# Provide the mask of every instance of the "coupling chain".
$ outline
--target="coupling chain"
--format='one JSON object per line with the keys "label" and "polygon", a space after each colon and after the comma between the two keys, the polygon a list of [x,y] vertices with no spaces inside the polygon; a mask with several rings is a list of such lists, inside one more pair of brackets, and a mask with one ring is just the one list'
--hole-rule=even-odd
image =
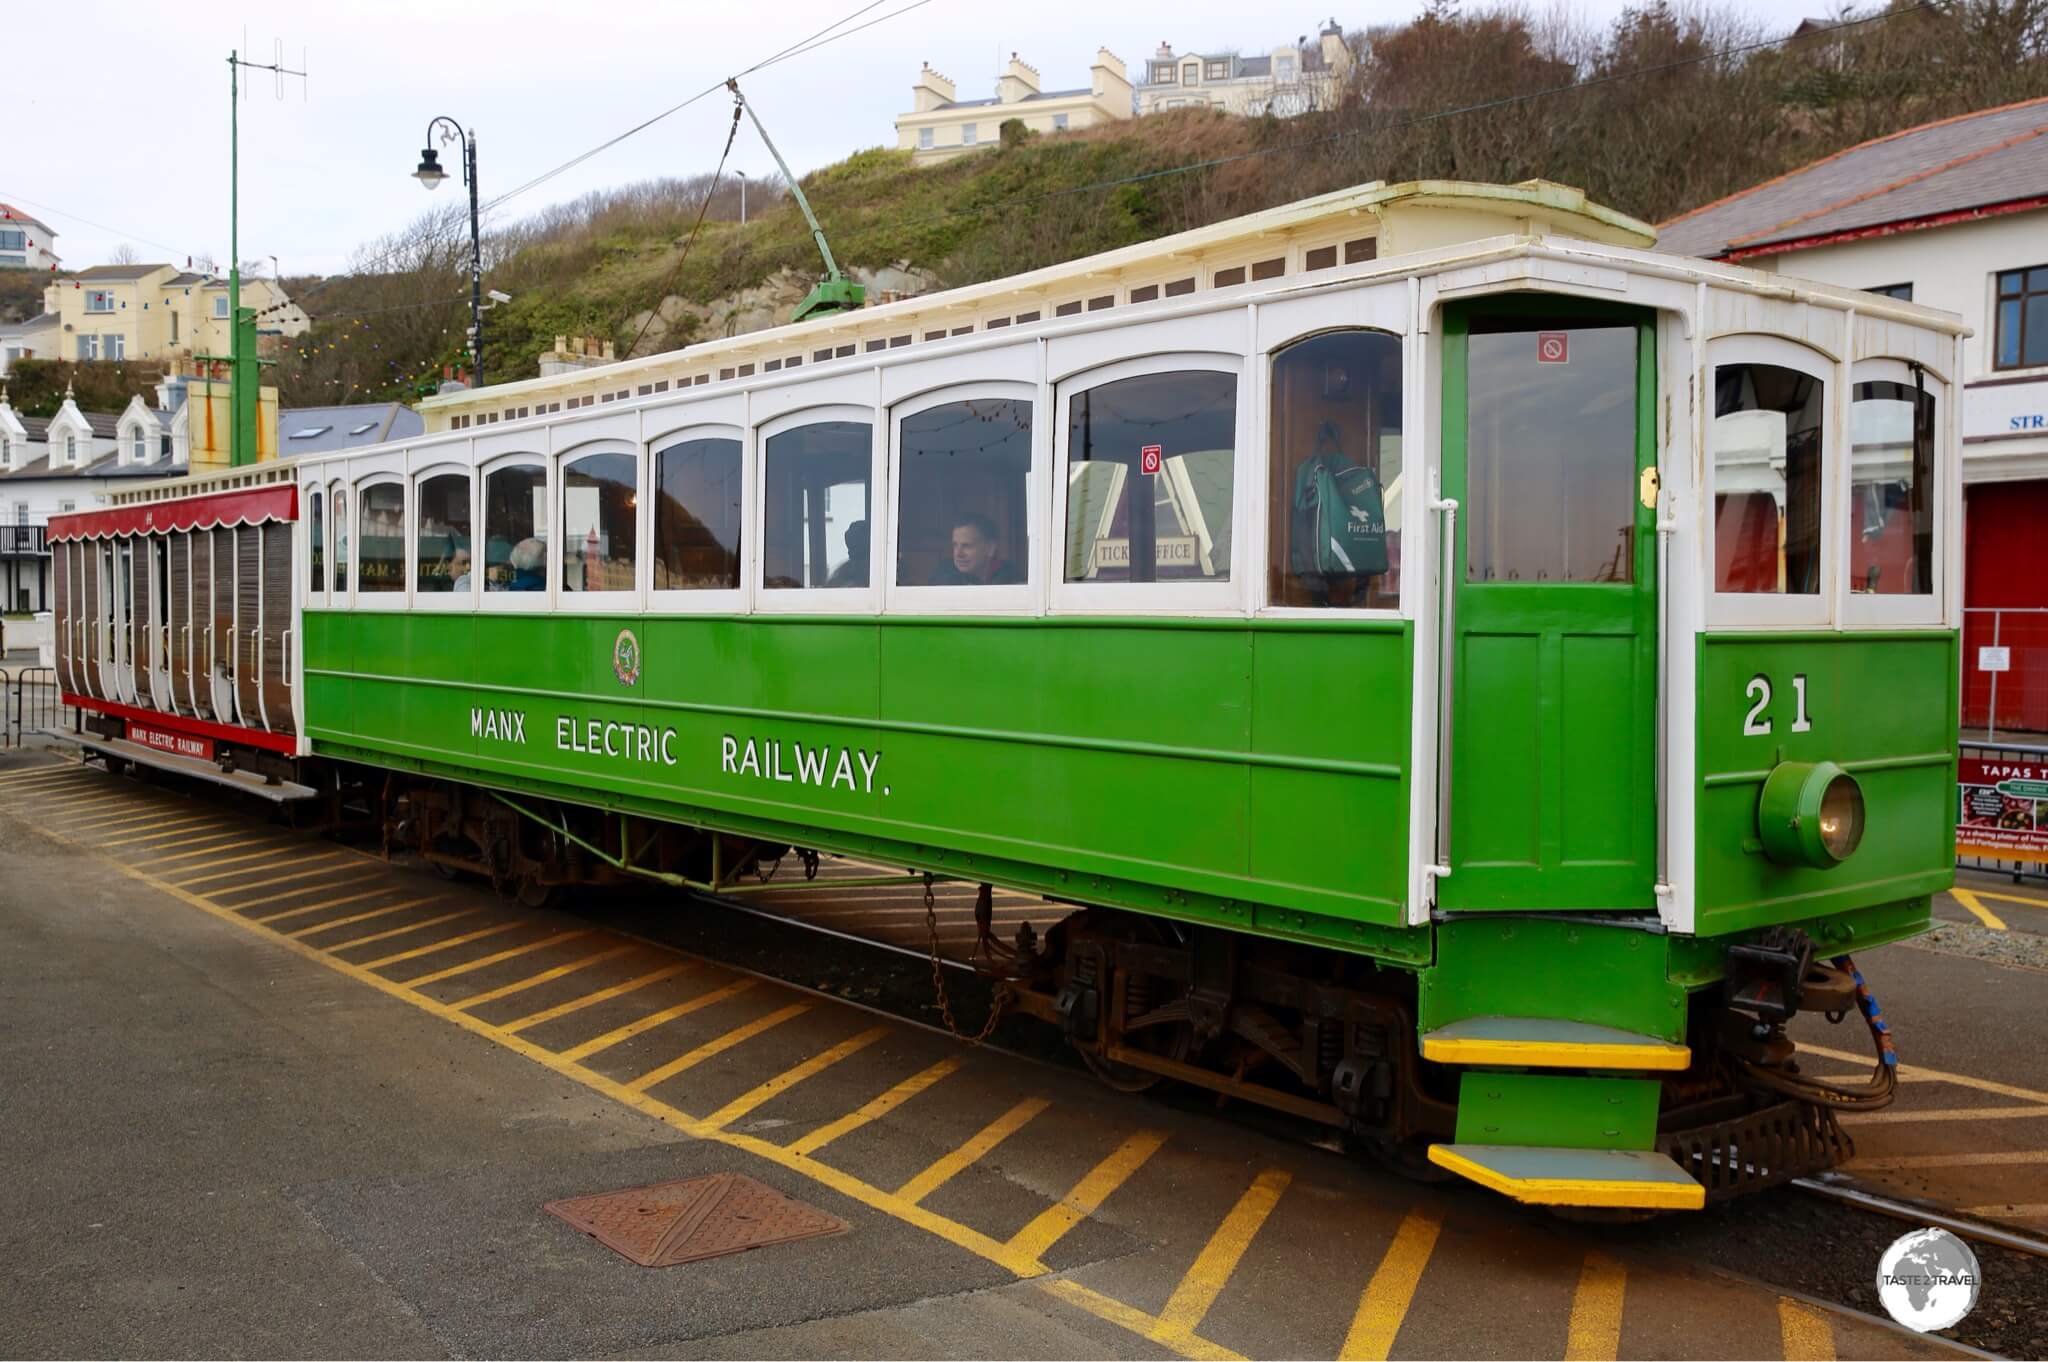
{"label": "coupling chain", "polygon": [[926,915],[934,990],[942,1018],[951,1033],[975,1046],[982,1044],[992,1033],[1001,1018],[1007,998],[1007,987],[999,983],[995,988],[990,1010],[980,1032],[971,1036],[960,1027],[954,1016],[943,977],[943,969],[938,937],[933,875],[925,873],[923,899]]}

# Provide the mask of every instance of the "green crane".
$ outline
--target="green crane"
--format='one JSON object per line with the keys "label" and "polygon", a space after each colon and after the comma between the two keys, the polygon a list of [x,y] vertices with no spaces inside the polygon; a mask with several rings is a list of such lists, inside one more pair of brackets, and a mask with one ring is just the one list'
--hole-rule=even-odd
{"label": "green crane", "polygon": [[807,222],[826,267],[826,275],[793,310],[791,322],[800,322],[816,316],[857,309],[864,305],[865,287],[844,275],[835,261],[823,230],[797,180],[775,147],[764,126],[740,91],[735,77],[727,82],[737,104],[745,109],[782,174]]}

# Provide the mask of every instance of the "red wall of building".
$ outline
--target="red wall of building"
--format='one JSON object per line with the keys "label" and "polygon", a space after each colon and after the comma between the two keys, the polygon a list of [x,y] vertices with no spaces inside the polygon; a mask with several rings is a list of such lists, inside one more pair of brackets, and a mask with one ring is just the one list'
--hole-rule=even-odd
{"label": "red wall of building", "polygon": [[[1965,491],[1965,604],[1962,723],[1967,727],[1985,727],[1991,718],[1991,675],[1977,670],[1978,648],[1993,643],[1994,621],[1989,608],[2048,610],[2048,479],[2024,482],[1979,484]],[[1997,619],[1997,642],[2010,649],[2011,670],[1998,676],[1997,728],[2048,733],[2048,614],[2007,614]]]}

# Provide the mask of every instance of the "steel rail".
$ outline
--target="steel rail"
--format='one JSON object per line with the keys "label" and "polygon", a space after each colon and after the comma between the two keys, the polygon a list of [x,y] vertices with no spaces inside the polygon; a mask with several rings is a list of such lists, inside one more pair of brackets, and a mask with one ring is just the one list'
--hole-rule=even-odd
{"label": "steel rail", "polygon": [[1809,1193],[1901,1220],[1947,1230],[1962,1237],[2034,1256],[2048,1258],[2048,1242],[2011,1230],[1943,1212],[1914,1203],[1887,1197],[1847,1184],[1842,1174],[1824,1174],[1819,1177],[1793,1178],[1791,1185]]}

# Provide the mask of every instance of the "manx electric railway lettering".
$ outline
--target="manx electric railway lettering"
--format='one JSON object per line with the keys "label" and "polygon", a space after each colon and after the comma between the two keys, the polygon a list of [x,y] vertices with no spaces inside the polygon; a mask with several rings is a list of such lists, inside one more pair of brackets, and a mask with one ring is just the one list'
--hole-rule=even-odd
{"label": "manx electric railway lettering", "polygon": [[[1920,932],[1951,872],[1959,591],[1955,320],[1908,303],[1654,253],[1652,230],[1557,186],[1424,183],[1356,189],[1064,266],[591,371],[433,398],[422,439],[258,469],[56,520],[63,686],[107,754],[214,769],[135,742],[182,733],[235,776],[372,798],[392,842],[536,900],[566,886],[651,874],[699,885],[798,846],[1004,886],[1074,906],[1056,930],[990,951],[1014,1007],[1056,1025],[1108,1083],[1198,1083],[1325,1121],[1397,1165],[1446,1169],[1532,1203],[1682,1209],[1838,1162],[1849,1149],[1835,1113],[1890,1100],[1894,1057],[1851,953]],[[1801,1009],[1844,1015],[1870,1032],[1870,1079],[1831,1085],[1801,1074],[1783,1024]]]}

